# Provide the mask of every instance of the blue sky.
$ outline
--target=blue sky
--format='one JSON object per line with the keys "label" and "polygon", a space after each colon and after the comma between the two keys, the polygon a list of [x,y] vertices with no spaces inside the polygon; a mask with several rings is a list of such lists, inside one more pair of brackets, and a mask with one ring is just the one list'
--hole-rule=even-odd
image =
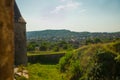
{"label": "blue sky", "polygon": [[120,31],[120,0],[16,0],[22,15],[23,16],[27,23],[27,31],[43,30],[48,29],[67,29],[73,31],[82,32],[80,31],[98,32],[113,32]]}

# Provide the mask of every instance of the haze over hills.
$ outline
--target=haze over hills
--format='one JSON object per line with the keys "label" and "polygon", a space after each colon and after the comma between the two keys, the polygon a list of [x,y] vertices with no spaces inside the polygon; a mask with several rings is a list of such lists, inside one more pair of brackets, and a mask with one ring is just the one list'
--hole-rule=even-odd
{"label": "haze over hills", "polygon": [[93,38],[105,38],[109,39],[116,38],[120,38],[120,32],[113,32],[109,33],[105,32],[91,32],[93,33],[89,32],[76,32],[68,30],[63,30],[65,29],[61,30],[50,30],[36,31],[27,32],[27,40],[45,40],[52,41],[67,40],[65,41],[78,40],[76,41],[80,40],[79,41],[90,38],[92,39]]}

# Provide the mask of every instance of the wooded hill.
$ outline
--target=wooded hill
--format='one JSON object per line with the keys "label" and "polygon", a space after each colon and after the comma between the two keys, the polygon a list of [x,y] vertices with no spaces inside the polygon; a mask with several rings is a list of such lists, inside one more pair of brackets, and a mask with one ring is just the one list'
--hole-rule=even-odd
{"label": "wooded hill", "polygon": [[113,39],[120,38],[120,32],[113,32],[109,33],[105,32],[91,32],[93,33],[89,32],[77,32],[66,30],[44,30],[42,31],[35,31],[27,32],[27,38],[28,42],[30,40],[40,40],[55,41],[62,41],[60,40],[69,41],[82,41],[90,38],[91,39],[97,38],[104,39],[110,39],[108,40]]}

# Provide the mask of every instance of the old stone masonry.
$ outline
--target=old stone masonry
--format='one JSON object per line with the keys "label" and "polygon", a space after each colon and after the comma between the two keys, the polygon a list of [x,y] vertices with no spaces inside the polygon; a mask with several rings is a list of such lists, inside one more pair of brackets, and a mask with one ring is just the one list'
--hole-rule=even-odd
{"label": "old stone masonry", "polygon": [[26,23],[22,16],[16,3],[15,1],[14,6],[14,36],[15,50],[15,57],[14,55],[15,59],[14,62],[15,60],[15,65],[26,65],[27,63],[27,56],[26,52],[27,54],[26,43]]}

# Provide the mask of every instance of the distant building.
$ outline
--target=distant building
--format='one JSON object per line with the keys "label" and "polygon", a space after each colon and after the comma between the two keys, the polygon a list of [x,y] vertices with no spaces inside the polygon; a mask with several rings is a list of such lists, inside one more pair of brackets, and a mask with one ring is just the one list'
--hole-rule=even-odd
{"label": "distant building", "polygon": [[27,63],[27,56],[26,41],[26,22],[23,18],[15,1],[14,8],[14,28],[15,36],[14,34],[15,41],[14,39],[15,43],[15,57],[14,55],[15,59],[15,65],[26,65]]}
{"label": "distant building", "polygon": [[40,49],[40,47],[35,47],[35,51],[39,51]]}

